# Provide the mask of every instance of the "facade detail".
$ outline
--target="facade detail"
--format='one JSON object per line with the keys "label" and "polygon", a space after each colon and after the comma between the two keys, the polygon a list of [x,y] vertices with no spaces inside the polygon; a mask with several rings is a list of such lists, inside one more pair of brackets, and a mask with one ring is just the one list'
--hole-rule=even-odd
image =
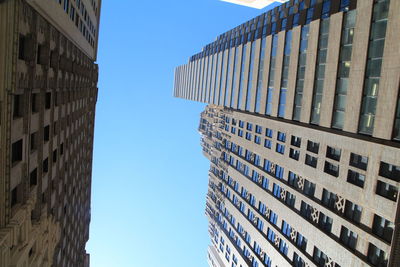
{"label": "facade detail", "polygon": [[99,20],[101,1],[97,0],[2,0],[0,4],[0,266],[83,266],[89,266],[89,256],[84,248],[89,238],[91,182],[95,106],[97,99],[98,68],[96,63]]}
{"label": "facade detail", "polygon": [[291,0],[217,37],[216,41],[205,46],[201,52],[191,57],[188,63],[175,69],[174,96],[209,104],[201,115],[199,128],[203,153],[210,161],[209,180],[206,206],[211,244],[208,250],[209,266],[300,266],[342,267],[347,266],[400,266],[400,216],[398,192],[400,185],[400,114],[400,41],[398,33],[400,2],[392,0]]}

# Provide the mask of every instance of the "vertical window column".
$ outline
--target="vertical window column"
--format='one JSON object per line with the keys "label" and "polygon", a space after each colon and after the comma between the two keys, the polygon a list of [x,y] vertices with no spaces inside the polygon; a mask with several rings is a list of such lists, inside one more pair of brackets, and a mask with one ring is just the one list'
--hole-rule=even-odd
{"label": "vertical window column", "polygon": [[233,108],[234,108],[234,100],[236,87],[237,73],[239,66],[240,61],[239,59],[239,55],[240,51],[239,47],[236,47],[235,49],[234,66],[233,74],[232,79],[231,97],[230,102],[230,107]]}
{"label": "vertical window column", "polygon": [[260,112],[260,107],[261,93],[264,88],[263,83],[264,74],[263,76],[264,64],[265,50],[266,42],[266,37],[263,37],[261,41],[260,57],[259,62],[257,86],[256,91],[255,108],[255,112],[258,113]]}
{"label": "vertical window column", "polygon": [[365,134],[371,135],[374,127],[374,121],[376,110],[376,106],[379,88],[379,83],[381,75],[381,69],[383,53],[385,41],[389,4],[390,0],[378,0],[374,5],[373,9],[372,20],[369,43],[367,64],[366,69],[361,109],[358,132]]}
{"label": "vertical window column", "polygon": [[300,119],[301,110],[303,93],[305,73],[306,67],[307,49],[308,43],[309,29],[309,25],[304,25],[301,31],[301,34],[299,58],[299,59],[297,71],[297,77],[295,91],[294,105],[293,114],[293,120],[299,121]]}
{"label": "vertical window column", "polygon": [[250,111],[251,104],[252,88],[252,84],[254,69],[253,71],[254,65],[254,57],[256,50],[256,41],[253,41],[251,45],[250,57],[249,68],[248,80],[247,84],[246,103],[245,109],[246,111]]}
{"label": "vertical window column", "polygon": [[314,89],[313,94],[312,102],[311,119],[311,123],[318,125],[320,120],[320,114],[321,106],[323,91],[323,87],[325,75],[325,70],[326,64],[328,43],[329,29],[329,23],[330,21],[328,17],[327,19],[321,20],[320,29],[318,44],[318,48],[317,63],[315,75]]}
{"label": "vertical window column", "polygon": [[241,109],[241,106],[243,98],[243,92],[245,84],[245,72],[246,58],[248,43],[247,43],[243,45],[242,50],[241,64],[240,73],[240,77],[238,93],[237,104],[237,109]]}
{"label": "vertical window column", "polygon": [[338,74],[336,86],[334,105],[333,112],[332,127],[339,129],[343,129],[344,119],[344,115],[346,104],[347,91],[349,79],[353,41],[354,34],[354,30],[356,18],[356,10],[352,10],[344,14],[343,25],[340,50],[339,61]]}
{"label": "vertical window column", "polygon": [[278,41],[278,34],[274,34],[272,38],[272,44],[270,62],[269,77],[267,95],[265,115],[271,115],[272,107],[272,99],[274,87],[274,80],[275,68],[277,51]]}
{"label": "vertical window column", "polygon": [[283,59],[283,63],[281,79],[281,84],[279,102],[278,113],[278,117],[284,118],[283,117],[285,116],[286,98],[288,82],[289,71],[290,57],[292,42],[292,32],[291,30],[286,32],[285,41],[285,45]]}

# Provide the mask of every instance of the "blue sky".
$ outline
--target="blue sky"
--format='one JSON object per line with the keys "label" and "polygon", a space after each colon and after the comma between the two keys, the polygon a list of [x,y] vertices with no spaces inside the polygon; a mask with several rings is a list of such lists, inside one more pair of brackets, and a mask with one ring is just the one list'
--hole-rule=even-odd
{"label": "blue sky", "polygon": [[146,267],[206,267],[206,251],[209,240],[207,229],[207,220],[204,212],[207,187],[209,163],[201,153],[200,138],[198,131],[199,115],[205,104],[174,98],[172,94],[174,68],[187,62],[190,56],[200,51],[202,46],[213,41],[216,36],[261,13],[261,11],[214,0],[133,1],[120,0],[116,1],[103,1],[102,8],[98,60],[100,69],[99,92],[96,115],[90,238],[87,249],[91,256],[91,266],[98,267],[123,266]]}

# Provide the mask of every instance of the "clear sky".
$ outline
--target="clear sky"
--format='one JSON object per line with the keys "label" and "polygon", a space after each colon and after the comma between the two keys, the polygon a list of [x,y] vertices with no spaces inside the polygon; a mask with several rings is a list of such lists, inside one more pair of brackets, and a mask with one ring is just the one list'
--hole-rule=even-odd
{"label": "clear sky", "polygon": [[87,249],[91,256],[91,266],[96,267],[126,266],[143,267],[206,267],[206,252],[209,241],[207,220],[205,214],[205,198],[207,189],[209,163],[201,153],[200,138],[198,131],[199,115],[205,104],[174,98],[172,94],[175,67],[187,62],[190,56],[200,51],[204,45],[213,41],[216,36],[262,13],[262,11],[215,0],[179,0],[165,1],[103,0],[101,18],[98,60],[100,69],[99,90],[96,117],[90,238]]}

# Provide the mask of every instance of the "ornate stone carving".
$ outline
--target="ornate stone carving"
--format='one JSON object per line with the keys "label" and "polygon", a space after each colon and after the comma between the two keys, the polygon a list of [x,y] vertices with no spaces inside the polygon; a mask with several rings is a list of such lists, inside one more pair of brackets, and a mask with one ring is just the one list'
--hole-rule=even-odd
{"label": "ornate stone carving", "polygon": [[293,242],[296,242],[297,238],[297,231],[293,228],[291,228],[290,237]]}
{"label": "ornate stone carving", "polygon": [[313,222],[318,223],[319,219],[319,213],[321,212],[314,207],[312,207],[312,211],[311,216]]}
{"label": "ornate stone carving", "polygon": [[280,238],[276,235],[275,236],[274,242],[275,246],[279,246],[280,242]]}
{"label": "ornate stone carving", "polygon": [[304,182],[305,182],[303,177],[302,176],[298,176],[297,185],[299,189],[303,190],[304,188]]}
{"label": "ornate stone carving", "polygon": [[335,203],[335,206],[336,210],[342,212],[340,213],[344,213],[345,205],[345,199],[341,196],[337,195],[337,199]]}
{"label": "ornate stone carving", "polygon": [[287,191],[283,188],[281,188],[280,198],[283,200],[286,200],[286,195]]}

